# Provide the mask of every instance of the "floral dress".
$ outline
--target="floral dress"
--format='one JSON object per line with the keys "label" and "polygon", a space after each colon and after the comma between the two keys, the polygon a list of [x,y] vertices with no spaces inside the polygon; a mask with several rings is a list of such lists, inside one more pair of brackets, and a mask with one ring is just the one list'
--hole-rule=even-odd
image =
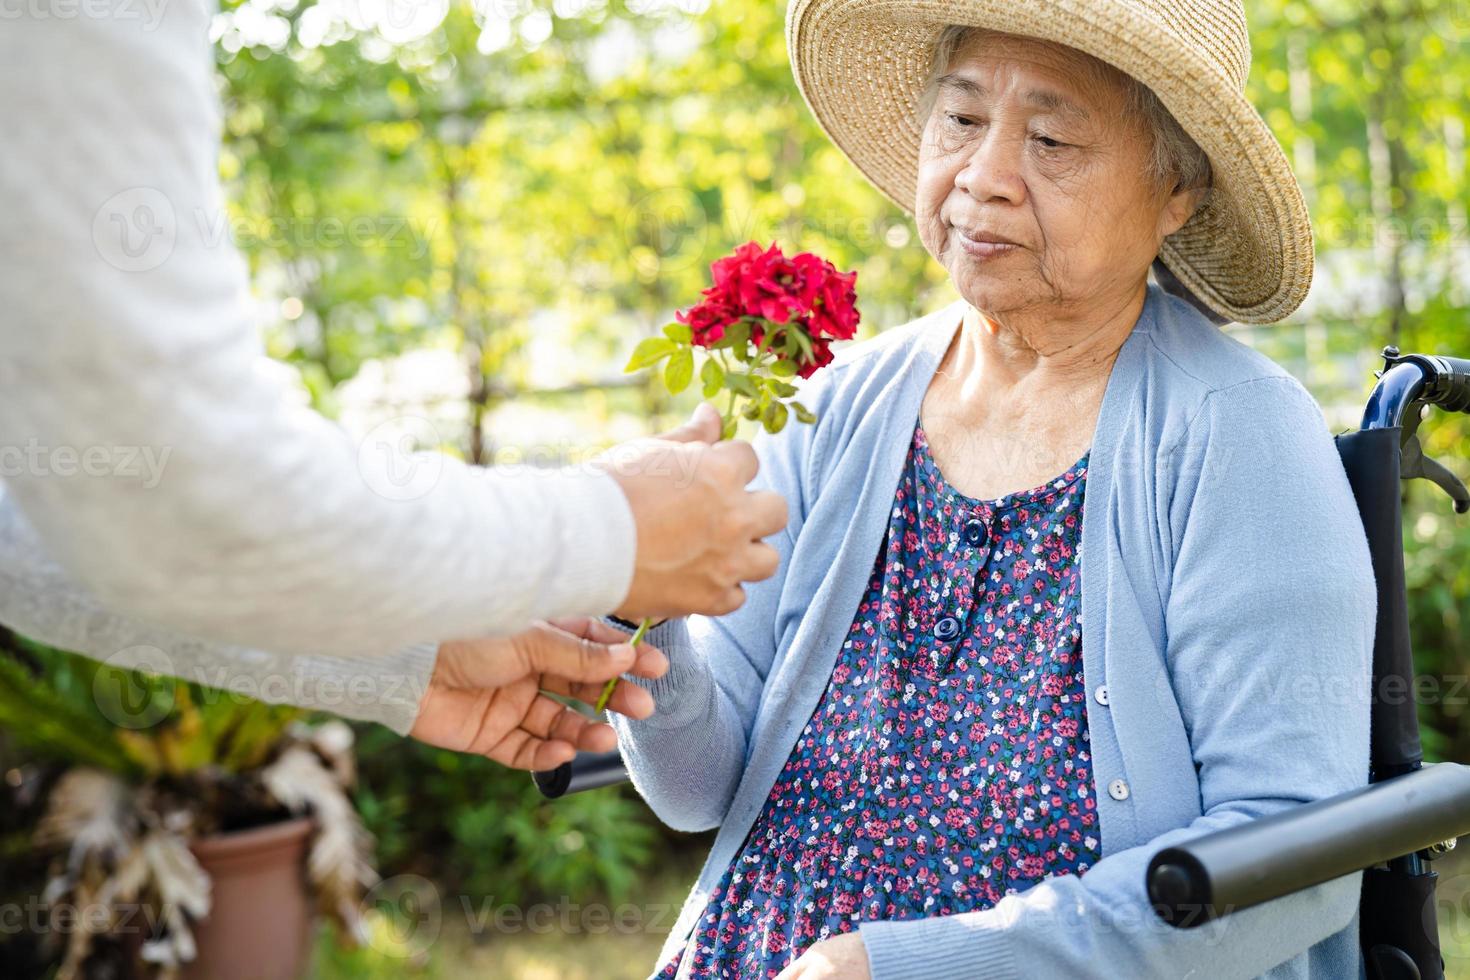
{"label": "floral dress", "polygon": [[863,920],[909,919],[984,909],[1050,875],[1083,874],[1099,857],[1080,643],[1079,549],[1087,454],[1056,480],[997,500],[970,499],[950,487],[935,466],[921,423],[916,426],[882,550],[827,687],[736,858],[721,879],[687,942],[658,976],[772,978],[816,941],[855,930]]}

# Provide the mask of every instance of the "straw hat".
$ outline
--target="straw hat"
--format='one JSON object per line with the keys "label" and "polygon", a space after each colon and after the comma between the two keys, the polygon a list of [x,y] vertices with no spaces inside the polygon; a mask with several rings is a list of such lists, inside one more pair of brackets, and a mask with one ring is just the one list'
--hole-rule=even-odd
{"label": "straw hat", "polygon": [[1206,306],[1227,318],[1249,323],[1274,323],[1294,311],[1306,296],[1313,273],[1313,235],[1302,193],[1279,143],[1243,93],[1250,62],[1250,41],[1240,0],[791,0],[787,21],[788,48],[797,84],[820,124],[836,145],[882,192],[910,214],[913,208],[922,127],[915,114],[938,38],[945,25],[974,26],[1051,41],[1076,48],[1118,68],[1150,88],[1210,158],[1215,188],[1196,214],[1162,244],[1160,257],[1170,272]]}

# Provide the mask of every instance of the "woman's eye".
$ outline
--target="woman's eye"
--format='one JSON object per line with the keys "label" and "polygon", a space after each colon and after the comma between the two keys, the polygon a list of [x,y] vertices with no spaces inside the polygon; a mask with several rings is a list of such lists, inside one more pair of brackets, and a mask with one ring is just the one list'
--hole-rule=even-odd
{"label": "woman's eye", "polygon": [[969,117],[957,115],[958,114],[948,113],[947,116],[948,121],[958,126],[967,127],[974,124],[974,120]]}
{"label": "woman's eye", "polygon": [[1039,135],[1035,137],[1046,149],[1054,149],[1063,147],[1067,145],[1049,137],[1043,135]]}

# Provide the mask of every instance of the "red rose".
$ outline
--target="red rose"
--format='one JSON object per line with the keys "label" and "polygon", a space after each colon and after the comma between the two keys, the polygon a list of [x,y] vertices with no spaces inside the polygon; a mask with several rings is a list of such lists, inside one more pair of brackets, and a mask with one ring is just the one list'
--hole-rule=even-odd
{"label": "red rose", "polygon": [[687,311],[676,312],[676,320],[691,327],[692,342],[695,346],[709,347],[723,339],[727,327],[739,319],[739,314],[727,307],[721,299],[715,298],[698,304]]}
{"label": "red rose", "polygon": [[855,336],[860,317],[856,307],[855,272],[840,273],[828,262],[824,262],[826,277],[822,284],[813,312],[812,321],[812,334],[845,341]]}
{"label": "red rose", "polygon": [[[854,338],[860,317],[856,304],[855,272],[840,273],[831,262],[807,252],[787,258],[775,244],[764,250],[755,242],[747,242],[711,266],[713,285],[702,292],[704,298],[695,306],[676,315],[679,322],[690,326],[694,346],[708,347],[720,341],[731,325],[746,317],[765,321],[771,326],[800,330],[810,340],[812,357],[802,357],[797,373],[804,379],[833,360],[829,342]],[[766,339],[766,327],[758,323],[751,326],[751,342],[757,345]],[[778,336],[772,340],[772,346],[785,339]],[[785,351],[779,351],[778,359],[786,359]]]}

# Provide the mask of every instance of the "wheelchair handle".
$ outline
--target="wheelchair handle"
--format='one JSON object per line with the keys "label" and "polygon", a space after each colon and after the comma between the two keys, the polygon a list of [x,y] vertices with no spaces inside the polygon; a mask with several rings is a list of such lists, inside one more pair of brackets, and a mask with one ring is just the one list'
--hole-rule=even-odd
{"label": "wheelchair handle", "polygon": [[1430,404],[1451,412],[1470,413],[1470,360],[1439,355],[1417,354],[1402,355],[1398,347],[1390,345],[1383,349],[1384,368],[1377,372],[1380,382],[1370,397],[1363,416],[1362,429],[1417,426],[1417,420],[1412,413],[1423,405]]}
{"label": "wheelchair handle", "polygon": [[1439,355],[1417,354],[1402,355],[1397,347],[1391,345],[1383,349],[1384,369],[1378,372],[1380,380],[1366,406],[1361,428],[1367,430],[1396,428],[1400,430],[1400,444],[1402,453],[1401,476],[1406,480],[1421,478],[1429,480],[1439,486],[1453,499],[1457,513],[1470,513],[1470,490],[1448,467],[1424,454],[1417,433],[1426,406],[1433,405],[1445,411],[1470,413],[1470,360]]}
{"label": "wheelchair handle", "polygon": [[1444,394],[1434,402],[1447,411],[1470,413],[1470,359],[1438,357],[1447,370],[1440,375]]}
{"label": "wheelchair handle", "polygon": [[556,799],[565,795],[600,788],[630,780],[625,765],[619,752],[615,750],[607,753],[579,753],[575,759],[552,770],[533,772],[533,779],[536,786],[547,799]]}

